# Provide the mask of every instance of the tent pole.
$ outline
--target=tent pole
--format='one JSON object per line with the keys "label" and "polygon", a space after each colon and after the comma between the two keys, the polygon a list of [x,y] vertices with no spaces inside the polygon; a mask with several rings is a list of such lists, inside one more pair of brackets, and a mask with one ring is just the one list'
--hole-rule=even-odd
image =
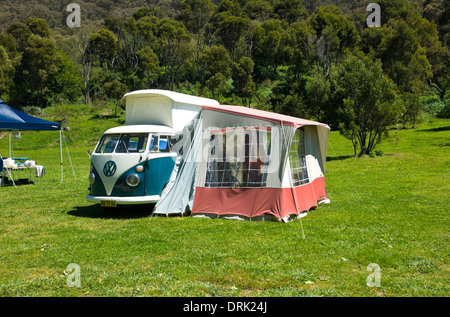
{"label": "tent pole", "polygon": [[11,131],[9,131],[9,158],[12,158],[12,147],[11,140],[12,142],[11,137]]}
{"label": "tent pole", "polygon": [[302,232],[302,236],[304,240],[306,238],[304,232],[302,221],[302,217],[300,217],[300,221]]}
{"label": "tent pole", "polygon": [[69,162],[71,166],[73,173],[74,178],[76,181],[76,177],[73,166],[70,156],[69,150],[67,144],[64,134],[62,132],[62,136],[64,140],[64,141],[68,156],[69,160]]}
{"label": "tent pole", "polygon": [[60,137],[60,157],[61,173],[61,182],[63,182],[63,165],[62,148],[62,130],[59,131]]}

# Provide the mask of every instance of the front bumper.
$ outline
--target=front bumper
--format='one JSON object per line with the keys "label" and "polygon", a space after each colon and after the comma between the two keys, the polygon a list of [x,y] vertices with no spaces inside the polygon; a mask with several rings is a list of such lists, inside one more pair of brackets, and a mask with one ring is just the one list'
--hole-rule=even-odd
{"label": "front bumper", "polygon": [[118,205],[134,205],[154,203],[158,202],[160,200],[160,196],[158,195],[147,196],[129,197],[106,196],[94,196],[89,194],[86,196],[86,200],[92,203],[101,203],[101,201],[116,201]]}

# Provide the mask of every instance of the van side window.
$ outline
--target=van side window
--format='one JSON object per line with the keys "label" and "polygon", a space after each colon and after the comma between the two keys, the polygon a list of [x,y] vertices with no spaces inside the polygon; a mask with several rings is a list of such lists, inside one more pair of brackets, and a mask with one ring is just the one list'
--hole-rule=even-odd
{"label": "van side window", "polygon": [[175,136],[168,136],[168,143],[169,141],[170,150],[172,150],[172,149],[177,142],[177,140]]}
{"label": "van side window", "polygon": [[153,152],[158,152],[159,150],[159,136],[157,135],[152,135],[152,137],[150,145],[150,151]]}
{"label": "van side window", "polygon": [[147,142],[147,137],[149,137],[145,134],[123,134],[120,139],[116,149],[116,153],[141,153],[145,151],[145,149]]}
{"label": "van side window", "polygon": [[166,136],[161,136],[159,142],[159,148],[160,152],[170,152],[170,143],[168,141],[168,137]]}

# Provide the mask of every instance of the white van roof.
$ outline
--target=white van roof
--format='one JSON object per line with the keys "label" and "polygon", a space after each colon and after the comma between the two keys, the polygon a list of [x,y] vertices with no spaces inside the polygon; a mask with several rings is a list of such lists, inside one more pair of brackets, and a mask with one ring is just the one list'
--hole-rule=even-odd
{"label": "white van roof", "polygon": [[126,116],[125,125],[164,125],[174,129],[178,133],[197,116],[201,110],[203,106],[219,106],[218,101],[211,99],[184,94],[166,90],[150,89],[130,92],[124,95],[122,99],[126,106]]}
{"label": "white van roof", "polygon": [[104,134],[114,134],[135,133],[161,133],[174,134],[175,132],[173,129],[167,126],[159,125],[125,125],[127,126],[122,126],[111,128],[104,132]]}
{"label": "white van roof", "polygon": [[219,102],[213,99],[189,95],[172,91],[155,89],[148,89],[144,90],[139,90],[127,93],[123,96],[122,101],[126,104],[126,99],[131,96],[136,96],[142,97],[152,95],[158,95],[167,97],[171,99],[175,102],[178,103],[196,105],[200,106],[219,105]]}

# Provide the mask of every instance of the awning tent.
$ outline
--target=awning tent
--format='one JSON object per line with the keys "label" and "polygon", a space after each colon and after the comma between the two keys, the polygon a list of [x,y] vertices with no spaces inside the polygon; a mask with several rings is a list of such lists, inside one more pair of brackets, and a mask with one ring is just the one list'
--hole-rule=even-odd
{"label": "awning tent", "polygon": [[4,101],[0,99],[0,131],[9,131],[9,156],[12,157],[11,148],[11,131],[59,131],[60,135],[60,146],[61,168],[61,180],[63,176],[62,149],[62,137],[61,124],[55,122],[49,121],[26,114],[7,105]]}
{"label": "awning tent", "polygon": [[46,130],[55,131],[59,131],[61,128],[61,124],[59,123],[49,121],[31,116],[10,107],[4,101],[0,99],[0,130],[5,130],[9,131],[16,130],[23,131],[28,130],[41,131]]}
{"label": "awning tent", "polygon": [[183,148],[183,157],[178,161],[170,182],[154,210],[154,214],[182,214],[189,213],[193,216],[219,217],[245,219],[263,219],[285,221],[303,216],[319,203],[328,202],[324,175],[329,126],[325,124],[284,115],[244,107],[219,105],[221,106],[205,106],[191,125],[193,133],[192,141]]}

